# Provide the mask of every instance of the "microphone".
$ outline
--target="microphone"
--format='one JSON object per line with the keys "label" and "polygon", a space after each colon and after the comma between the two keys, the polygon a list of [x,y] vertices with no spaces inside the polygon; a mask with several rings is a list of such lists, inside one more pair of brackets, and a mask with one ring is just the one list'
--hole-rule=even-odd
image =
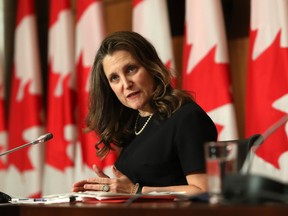
{"label": "microphone", "polygon": [[257,203],[274,202],[287,203],[288,197],[288,185],[272,179],[258,175],[251,175],[250,171],[256,150],[267,138],[288,121],[288,114],[283,117],[277,121],[264,132],[254,143],[252,147],[254,154],[249,151],[242,169],[242,174],[237,174],[226,176],[224,179],[223,188],[224,202],[229,203]]}
{"label": "microphone", "polygon": [[252,167],[253,157],[258,147],[271,135],[288,121],[288,114],[284,116],[277,121],[271,126],[266,130],[263,133],[263,134],[256,139],[251,149],[253,149],[254,153],[254,154],[251,155],[251,152],[249,151],[245,161],[245,163],[242,169],[242,172],[246,174],[250,173],[251,165]]}
{"label": "microphone", "polygon": [[[45,133],[47,134],[42,135],[36,139],[31,142],[28,143],[12,149],[4,152],[0,154],[0,157],[8,154],[23,148],[28,146],[33,145],[40,143],[43,143],[53,138],[53,134],[49,133]],[[0,191],[0,203],[9,203],[10,200],[11,202],[12,197],[7,194]]]}
{"label": "microphone", "polygon": [[30,142],[25,144],[12,149],[4,152],[0,154],[0,157],[6,155],[23,148],[31,145],[34,145],[39,143],[43,143],[53,138],[53,134],[49,133],[45,133],[47,134],[42,135],[36,139]]}

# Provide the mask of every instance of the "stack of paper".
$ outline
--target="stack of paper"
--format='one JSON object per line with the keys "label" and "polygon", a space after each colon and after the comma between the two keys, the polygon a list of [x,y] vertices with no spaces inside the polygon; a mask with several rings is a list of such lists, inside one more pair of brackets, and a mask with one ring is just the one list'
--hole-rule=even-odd
{"label": "stack of paper", "polygon": [[183,192],[178,193],[162,192],[151,192],[153,193],[135,195],[129,194],[103,192],[89,191],[84,192],[79,192],[60,194],[56,194],[45,196],[41,198],[12,198],[11,203],[20,204],[44,204],[67,203],[76,202],[95,203],[99,202],[118,203],[123,203],[133,201],[172,201],[178,199],[187,199]]}

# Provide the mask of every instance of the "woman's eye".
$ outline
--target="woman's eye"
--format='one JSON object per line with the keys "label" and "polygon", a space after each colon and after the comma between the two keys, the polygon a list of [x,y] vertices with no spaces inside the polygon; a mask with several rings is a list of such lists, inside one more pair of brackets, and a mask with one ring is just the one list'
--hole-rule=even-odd
{"label": "woman's eye", "polygon": [[137,66],[132,66],[132,65],[128,67],[128,72],[135,72],[137,68],[135,67]]}
{"label": "woman's eye", "polygon": [[110,82],[114,82],[118,80],[118,76],[116,75],[112,75],[110,78]]}

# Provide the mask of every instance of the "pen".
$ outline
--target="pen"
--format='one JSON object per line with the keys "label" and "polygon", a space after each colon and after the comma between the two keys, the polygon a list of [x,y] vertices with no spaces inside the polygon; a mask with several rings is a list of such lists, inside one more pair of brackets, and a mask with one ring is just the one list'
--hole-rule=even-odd
{"label": "pen", "polygon": [[47,200],[48,199],[40,198],[34,198],[34,202],[46,202]]}
{"label": "pen", "polygon": [[77,201],[77,196],[68,196],[70,197],[66,197],[51,199],[49,199],[45,201],[42,201],[48,204],[59,203],[69,203]]}
{"label": "pen", "polygon": [[66,197],[48,198],[14,198],[12,199],[12,203],[48,203],[68,203],[78,201],[77,198],[77,196],[68,196],[70,197]]}

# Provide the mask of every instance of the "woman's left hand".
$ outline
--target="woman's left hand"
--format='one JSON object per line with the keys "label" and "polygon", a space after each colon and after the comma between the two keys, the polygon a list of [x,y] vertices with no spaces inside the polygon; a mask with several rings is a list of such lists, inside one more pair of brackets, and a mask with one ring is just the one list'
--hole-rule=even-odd
{"label": "woman's left hand", "polygon": [[117,170],[115,166],[112,167],[113,174],[115,175],[115,178],[110,178],[105,174],[95,165],[93,165],[93,169],[98,177],[94,178],[91,178],[77,182],[73,185],[72,191],[74,192],[87,191],[105,191],[115,193],[131,193],[131,191],[134,185],[128,177],[123,174],[118,170]]}

